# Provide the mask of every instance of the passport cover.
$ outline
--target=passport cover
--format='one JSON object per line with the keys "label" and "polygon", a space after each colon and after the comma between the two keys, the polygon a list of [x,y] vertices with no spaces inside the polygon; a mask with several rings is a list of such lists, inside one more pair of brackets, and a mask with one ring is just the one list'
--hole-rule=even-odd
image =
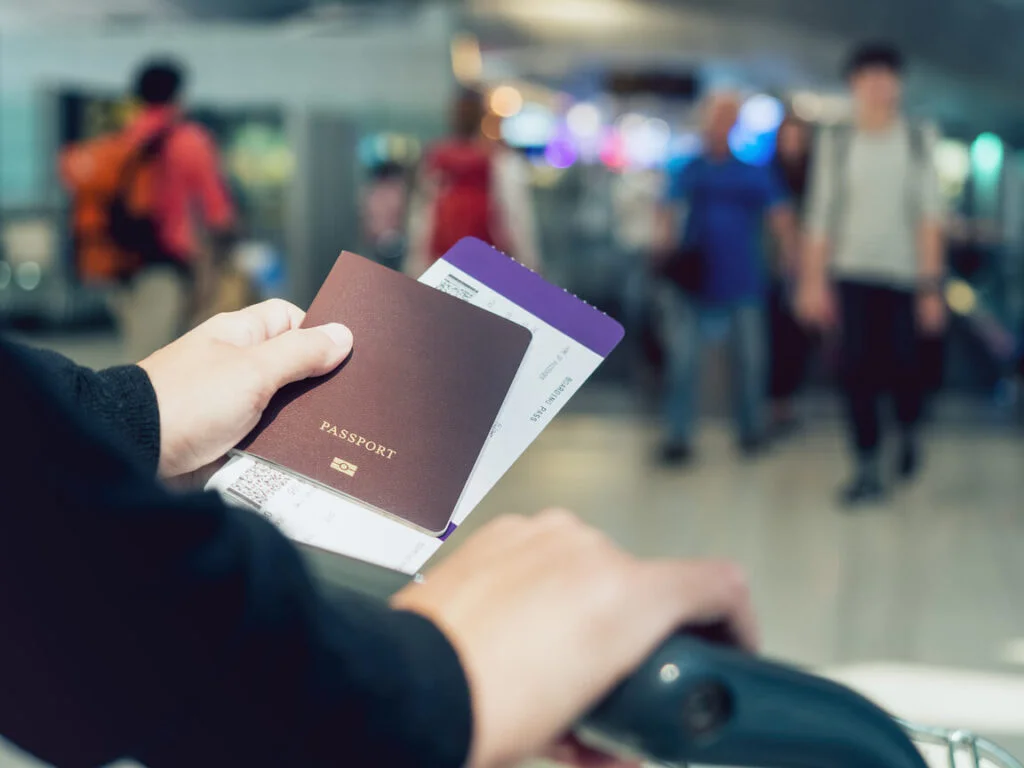
{"label": "passport cover", "polygon": [[431,533],[440,534],[446,529],[532,339],[530,330],[347,251],[340,256],[309,309],[304,327],[340,321],[352,330],[355,344],[351,356],[331,375],[286,386],[273,399],[259,424],[237,449],[279,465]]}

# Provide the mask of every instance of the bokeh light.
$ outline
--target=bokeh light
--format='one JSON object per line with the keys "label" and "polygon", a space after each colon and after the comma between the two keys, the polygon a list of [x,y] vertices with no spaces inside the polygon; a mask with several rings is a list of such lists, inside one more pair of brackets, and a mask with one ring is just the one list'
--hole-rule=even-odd
{"label": "bokeh light", "polygon": [[[295,170],[296,160],[292,149],[282,131],[272,126],[256,122],[242,127],[234,133],[226,152],[226,162],[236,176],[247,185],[254,188],[279,186],[290,180]],[[361,159],[367,150],[361,144],[358,151]]]}
{"label": "bokeh light", "polygon": [[977,294],[970,284],[960,278],[949,280],[946,289],[946,297],[947,303],[952,311],[960,315],[971,315],[977,307]]}
{"label": "bokeh light", "polygon": [[[419,140],[411,135],[391,133],[381,133],[364,136],[360,141],[357,147],[357,153],[360,163],[365,167],[372,167],[385,162],[393,162],[403,165],[410,165],[415,163],[420,157],[422,153],[422,146]],[[294,165],[294,158],[290,158],[290,164]]]}
{"label": "bokeh light", "polygon": [[785,115],[785,110],[780,100],[765,94],[758,94],[746,100],[741,107],[736,125],[730,135],[730,147],[735,156],[743,162],[753,165],[765,165],[771,162],[774,155],[777,131]]}
{"label": "bokeh light", "polygon": [[775,132],[781,124],[785,115],[784,105],[778,99],[765,94],[757,94],[746,100],[741,107],[739,115],[739,124],[752,133],[757,135]]}
{"label": "bokeh light", "polygon": [[453,73],[457,80],[464,85],[472,85],[479,81],[483,66],[482,56],[478,39],[473,34],[460,34],[453,38],[450,49],[451,61]]}
{"label": "bokeh light", "polygon": [[970,173],[971,163],[969,147],[965,143],[951,139],[943,139],[936,144],[935,155],[936,172],[945,197],[951,200],[956,199],[961,193]]}
{"label": "bokeh light", "polygon": [[546,162],[551,166],[558,169],[566,169],[572,166],[577,160],[578,154],[572,142],[564,138],[560,138],[551,142],[547,147],[544,154]]}
{"label": "bokeh light", "polygon": [[493,112],[499,116],[505,118],[510,118],[518,114],[523,108],[524,101],[522,95],[519,90],[512,86],[506,85],[497,88],[491,93],[490,100],[490,107]]}
{"label": "bokeh light", "polygon": [[671,131],[667,122],[659,118],[649,118],[628,131],[623,131],[623,139],[625,143],[625,151],[628,162],[632,165],[643,167],[651,167],[663,165],[668,157],[669,144],[671,139]]}
{"label": "bokeh light", "polygon": [[527,103],[515,116],[503,121],[501,131],[502,136],[509,145],[516,147],[544,147],[552,140],[556,127],[556,120],[551,110],[539,104],[533,103]]}
{"label": "bokeh light", "polygon": [[759,134],[751,131],[738,123],[729,136],[729,146],[736,158],[747,164],[762,166],[771,162],[775,152],[776,135],[775,131]]}
{"label": "bokeh light", "polygon": [[575,105],[569,110],[566,116],[566,121],[571,132],[581,138],[591,138],[597,136],[601,130],[602,120],[600,109],[592,103],[583,102]]}
{"label": "bokeh light", "polygon": [[26,291],[32,291],[40,286],[42,279],[42,270],[39,264],[34,261],[27,261],[17,265],[14,272],[14,281],[20,288]]}
{"label": "bokeh light", "polygon": [[485,116],[482,121],[481,130],[482,134],[488,139],[496,142],[502,138],[502,118],[492,113]]}
{"label": "bokeh light", "polygon": [[1003,161],[1004,151],[1003,142],[995,135],[991,133],[982,133],[975,140],[971,148],[971,160],[977,173],[985,175],[997,174],[1001,169]]}
{"label": "bokeh light", "polygon": [[625,143],[622,134],[617,130],[613,129],[608,131],[603,141],[599,156],[602,163],[611,170],[621,170],[625,168],[628,162],[625,149]]}
{"label": "bokeh light", "polygon": [[616,127],[625,139],[631,133],[641,129],[647,120],[646,116],[638,113],[626,113],[620,117],[616,122]]}

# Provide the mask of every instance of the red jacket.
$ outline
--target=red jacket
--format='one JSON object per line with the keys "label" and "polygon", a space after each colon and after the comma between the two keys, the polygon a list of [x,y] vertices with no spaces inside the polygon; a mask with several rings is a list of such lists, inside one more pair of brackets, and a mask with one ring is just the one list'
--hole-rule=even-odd
{"label": "red jacket", "polygon": [[463,237],[476,237],[504,251],[508,251],[508,242],[500,222],[493,191],[493,154],[482,142],[451,139],[435,145],[426,157],[426,171],[437,189],[430,247],[431,260],[439,259]]}
{"label": "red jacket", "polygon": [[[235,210],[221,174],[216,147],[212,138],[205,129],[195,123],[183,122],[167,137],[163,152],[157,218],[161,237],[168,252],[184,260],[192,259],[197,247],[193,225],[193,214],[198,211],[204,224],[211,229],[220,231],[232,228],[235,218]],[[149,107],[127,127],[127,135],[140,144],[164,128],[171,121],[180,118],[176,107]]]}

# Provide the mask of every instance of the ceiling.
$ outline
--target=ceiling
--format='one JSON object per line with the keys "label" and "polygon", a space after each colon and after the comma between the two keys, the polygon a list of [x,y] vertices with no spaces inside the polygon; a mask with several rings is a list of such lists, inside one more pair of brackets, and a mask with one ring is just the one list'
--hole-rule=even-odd
{"label": "ceiling", "polygon": [[849,38],[881,38],[898,42],[912,56],[964,75],[1009,81],[1017,79],[1024,63],[1024,48],[1020,43],[1024,30],[1024,3],[1018,0],[661,0],[662,4],[684,8],[705,8],[731,18],[752,22],[758,20],[785,19],[788,23],[808,29]]}
{"label": "ceiling", "polygon": [[[688,67],[709,63],[743,72],[748,80],[762,87],[801,86],[840,88],[839,68],[846,51],[855,41],[884,39],[899,44],[912,62],[907,94],[913,110],[938,119],[949,132],[964,136],[991,129],[1024,147],[1024,95],[1019,83],[1024,61],[1024,0],[468,0],[477,17],[482,20],[485,35],[514,66],[545,70],[542,76],[603,61],[622,66]],[[494,30],[501,20],[517,28],[526,37],[510,43]]]}
{"label": "ceiling", "polygon": [[710,8],[727,17],[746,20],[784,18],[794,26],[842,40],[883,39],[893,41],[905,51],[921,76],[916,80],[914,96],[932,109],[952,131],[967,134],[993,129],[1024,147],[1024,97],[1020,85],[1024,62],[1024,3],[1019,0],[784,0],[673,0],[673,4],[689,8]]}
{"label": "ceiling", "polygon": [[[737,69],[767,87],[802,85],[839,88],[837,69],[846,48],[855,40],[884,38],[900,44],[910,56],[913,66],[909,97],[918,110],[940,119],[951,131],[962,134],[993,129],[1024,147],[1024,94],[1019,84],[1024,58],[1024,0],[432,0],[466,7],[469,22],[479,27],[497,62],[518,74],[563,75],[581,67],[626,66],[692,67],[696,63]],[[0,0],[0,27],[29,21],[34,23],[205,17],[245,19],[273,19],[339,8],[347,10],[397,8],[428,0]]]}
{"label": "ceiling", "polygon": [[421,0],[0,0],[0,24],[6,25],[127,19],[150,20],[197,17],[242,20],[269,20],[285,18],[320,6],[370,7],[411,5]]}

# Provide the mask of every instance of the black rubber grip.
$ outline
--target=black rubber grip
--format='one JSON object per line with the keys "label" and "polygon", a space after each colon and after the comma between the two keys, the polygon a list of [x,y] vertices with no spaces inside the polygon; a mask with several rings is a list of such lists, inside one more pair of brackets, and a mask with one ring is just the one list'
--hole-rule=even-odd
{"label": "black rubber grip", "polygon": [[605,747],[612,743],[626,752],[670,765],[688,763],[769,768],[927,768],[926,763],[899,725],[879,707],[843,686],[792,668],[686,635],[677,635],[667,642],[583,720],[578,731],[583,740]]}

